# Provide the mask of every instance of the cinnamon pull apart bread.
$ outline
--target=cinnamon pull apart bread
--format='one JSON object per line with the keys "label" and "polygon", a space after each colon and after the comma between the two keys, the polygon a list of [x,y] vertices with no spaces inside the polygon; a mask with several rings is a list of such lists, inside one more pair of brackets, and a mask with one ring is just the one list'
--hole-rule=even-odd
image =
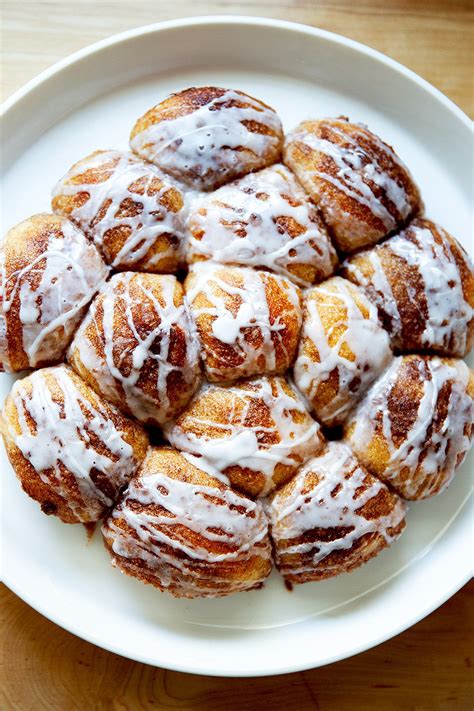
{"label": "cinnamon pull apart bread", "polygon": [[9,459],[24,491],[40,504],[44,513],[57,515],[64,523],[94,522],[103,516],[145,457],[148,444],[147,435],[139,425],[125,417],[118,409],[101,398],[68,367],[61,365],[55,367],[42,369],[21,380],[16,381],[4,404],[0,426]]}
{"label": "cinnamon pull apart bread", "polygon": [[181,598],[214,597],[261,587],[275,562],[288,584],[325,579],[360,566],[398,538],[405,526],[405,500],[429,498],[446,488],[470,449],[474,420],[474,375],[462,360],[474,342],[474,266],[452,235],[424,217],[421,196],[412,176],[392,148],[370,130],[343,117],[304,121],[284,139],[281,121],[271,107],[241,91],[207,86],[189,88],[167,97],[137,120],[130,136],[130,150],[97,150],[74,164],[52,190],[52,214],[38,214],[11,229],[0,249],[0,370],[41,369],[14,384],[0,419],[8,456],[24,490],[48,512],[68,523],[104,521],[103,536],[114,565],[125,573]]}
{"label": "cinnamon pull apart bread", "polygon": [[180,417],[165,433],[171,444],[177,448],[203,457],[228,479],[233,487],[251,496],[263,496],[290,478],[304,461],[321,450],[324,441],[318,424],[312,419],[294,388],[283,377],[261,377],[224,386],[206,383]]}
{"label": "cinnamon pull apart bread", "polygon": [[290,367],[295,357],[301,324],[301,293],[298,287],[284,277],[248,268],[234,268],[208,264],[195,266],[186,279],[185,290],[191,313],[195,321],[200,340],[201,353],[207,378],[211,381],[222,381],[268,373],[282,373]]}
{"label": "cinnamon pull apart bread", "polygon": [[275,562],[280,572],[289,583],[301,583],[320,580],[348,572],[368,561],[399,537],[405,526],[405,507],[401,499],[376,478],[363,469],[346,445],[340,442],[329,442],[323,454],[308,461],[299,471],[297,475],[275,493],[269,500],[266,506],[270,524],[270,531],[275,553]]}
{"label": "cinnamon pull apart bread", "polygon": [[68,353],[69,363],[89,385],[125,412],[145,423],[159,425],[179,414],[194,393],[200,381],[199,354],[197,339],[183,299],[183,289],[174,276],[125,272],[114,275],[97,296],[75,336]]}
{"label": "cinnamon pull apart bread", "polygon": [[364,392],[388,364],[392,357],[388,336],[379,323],[376,309],[358,287],[339,277],[334,277],[307,291],[304,302],[303,324],[298,353],[294,367],[295,384],[308,400],[318,420],[325,425],[331,427],[342,424],[355,404]]}
{"label": "cinnamon pull apart bread", "polygon": [[283,133],[280,120],[274,110],[262,102],[240,91],[215,87],[192,87],[172,95],[148,111],[136,123],[130,136],[130,146],[135,153],[191,187],[201,190],[212,190],[231,180],[274,163],[280,159],[283,142]]}
{"label": "cinnamon pull apart bread", "polygon": [[218,190],[193,201],[190,210],[187,225],[188,230],[187,261],[191,263],[208,260],[224,264],[265,268],[289,278],[302,287],[321,281],[332,274],[337,263],[337,257],[321,218],[290,171],[280,163],[222,187]]}
{"label": "cinnamon pull apart bread", "polygon": [[102,529],[106,546],[112,557],[113,562],[122,572],[169,592],[176,597],[216,597],[260,587],[272,569],[271,554],[266,517],[261,505],[232,490],[204,465],[202,460],[169,448],[151,448],[137,476],[133,478],[121,499],[107,519]]}
{"label": "cinnamon pull apart bread", "polygon": [[92,239],[108,264],[119,270],[131,269],[156,273],[174,273],[183,261],[182,248],[184,234],[183,215],[184,199],[181,190],[154,166],[139,159],[132,154],[111,150],[95,152],[74,164],[53,189],[52,205],[54,212],[69,218]]}
{"label": "cinnamon pull apart bread", "polygon": [[405,499],[421,499],[435,495],[447,487],[470,448],[474,416],[474,374],[462,360],[442,359],[436,356],[409,355],[395,358],[391,366],[366,394],[347,423],[345,435],[355,454],[367,469],[388,483]]}
{"label": "cinnamon pull apart bread", "polygon": [[62,359],[74,332],[92,298],[107,276],[108,270],[97,250],[71,222],[55,215],[43,213],[32,216],[9,230],[0,247],[0,371],[20,371],[29,367],[38,367],[56,363]]}
{"label": "cinnamon pull apart bread", "polygon": [[344,117],[304,121],[285,139],[284,162],[296,175],[322,213],[338,248],[344,252],[352,252],[359,248],[373,244],[402,226],[423,209],[420,194],[408,170],[390,146],[385,143],[364,125],[351,123]]}
{"label": "cinnamon pull apart bread", "polygon": [[377,306],[382,323],[390,334],[393,347],[399,351],[433,351],[442,355],[463,357],[471,349],[474,336],[474,267],[468,255],[460,244],[442,228],[427,219],[416,219],[403,231],[382,244],[353,256],[344,263],[343,273],[347,278],[363,287],[369,299]]}

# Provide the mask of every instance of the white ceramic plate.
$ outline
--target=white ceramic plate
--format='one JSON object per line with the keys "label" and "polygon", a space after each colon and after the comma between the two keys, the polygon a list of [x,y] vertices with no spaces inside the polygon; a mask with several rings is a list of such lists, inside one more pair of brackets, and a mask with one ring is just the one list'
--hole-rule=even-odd
{"label": "white ceramic plate", "polygon": [[[388,58],[344,38],[304,26],[256,18],[220,17],[170,22],[133,30],[87,48],[46,71],[8,101],[4,118],[4,230],[30,214],[49,209],[49,189],[74,161],[97,148],[126,148],[128,135],[136,118],[170,92],[193,85],[212,84],[241,88],[277,108],[287,130],[304,118],[341,114],[366,123],[390,143],[408,164],[421,187],[429,217],[439,221],[469,247],[470,223],[470,123],[461,111],[430,85]],[[39,612],[70,631],[102,647],[143,662],[184,671],[216,675],[254,676],[299,670],[333,662],[369,648],[402,631],[440,605],[468,580],[471,563],[471,540],[469,463],[465,463],[448,492],[437,498],[410,506],[407,530],[398,543],[358,571],[328,581],[304,585],[289,593],[275,572],[262,590],[217,600],[177,601],[112,569],[98,533],[89,544],[82,526],[67,526],[42,514],[38,506],[23,494],[2,451],[3,486],[2,531],[4,580],[8,586]],[[2,396],[10,389],[12,377],[1,376]]]}

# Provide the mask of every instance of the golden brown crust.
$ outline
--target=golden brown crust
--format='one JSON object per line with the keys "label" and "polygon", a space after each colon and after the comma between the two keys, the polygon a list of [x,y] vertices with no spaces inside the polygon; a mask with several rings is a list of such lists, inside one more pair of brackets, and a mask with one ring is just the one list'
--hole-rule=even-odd
{"label": "golden brown crust", "polygon": [[296,175],[321,210],[339,249],[347,253],[374,243],[400,227],[422,209],[421,198],[417,187],[407,169],[398,158],[391,147],[384,143],[374,134],[360,124],[352,124],[343,117],[336,119],[329,119],[304,121],[287,137],[284,152],[284,162]]}
{"label": "golden brown crust", "polygon": [[454,359],[441,359],[435,356],[408,355],[394,359],[391,367],[366,395],[354,412],[345,429],[345,437],[364,466],[381,479],[388,482],[403,497],[410,500],[423,499],[437,494],[447,487],[470,447],[474,416],[474,375],[464,362]]}
{"label": "golden brown crust", "polygon": [[114,276],[96,298],[75,337],[68,354],[69,363],[89,385],[125,412],[148,424],[158,425],[177,416],[188,402],[200,382],[199,356],[192,325],[183,302],[183,288],[174,276],[143,274],[129,272]]}
{"label": "golden brown crust", "polygon": [[[132,150],[142,157],[152,162],[176,178],[198,189],[215,189],[229,181],[279,161],[283,143],[283,134],[280,121],[273,110],[262,102],[242,92],[215,87],[191,87],[170,96],[148,111],[137,121],[131,132],[130,143]],[[237,134],[242,134],[242,144],[236,138]],[[204,148],[197,146],[200,140]],[[195,122],[192,114],[196,114]],[[203,131],[207,127],[210,132]]]}
{"label": "golden brown crust", "polygon": [[262,374],[277,374],[285,372],[291,365],[295,357],[301,325],[301,294],[299,289],[284,278],[265,272],[242,268],[215,267],[211,266],[191,272],[186,279],[184,286],[191,312],[197,326],[206,376],[211,381],[222,381]]}
{"label": "golden brown crust", "polygon": [[274,547],[277,567],[287,582],[295,584],[326,579],[355,569],[374,557],[400,535],[405,527],[404,508],[398,496],[361,467],[344,444],[332,442],[322,455],[309,461],[294,478],[272,495],[267,506],[270,523],[270,533]]}
{"label": "golden brown crust", "polygon": [[387,335],[378,322],[376,310],[368,300],[362,291],[341,277],[334,277],[306,291],[303,314],[303,326],[294,371],[295,383],[309,402],[318,420],[328,427],[338,426],[343,423],[352,408],[372,382],[388,364],[392,356]]}
{"label": "golden brown crust", "polygon": [[471,350],[474,337],[474,271],[470,258],[463,248],[450,234],[429,220],[417,218],[401,233],[374,248],[353,256],[344,263],[342,272],[345,277],[364,288],[369,299],[377,306],[382,323],[391,336],[393,346],[400,352],[423,351],[436,352],[442,355],[462,357]]}
{"label": "golden brown crust", "polygon": [[[95,486],[109,499],[113,500],[118,496],[121,479],[113,473],[113,463],[122,464],[118,455],[110,450],[106,439],[101,439],[98,433],[90,428],[88,424],[99,412],[105,426],[114,429],[131,448],[132,454],[122,474],[130,477],[144,458],[148,447],[148,437],[139,425],[125,417],[114,407],[101,398],[92,390],[70,369],[63,365],[52,368],[45,368],[17,382],[5,401],[0,421],[0,428],[10,462],[23,489],[30,497],[39,503],[44,513],[57,516],[65,523],[94,522],[106,513],[108,505],[95,496],[85,497],[78,483],[78,471],[74,472],[66,464],[67,458],[61,458],[61,447],[70,448],[73,442],[63,442],[47,437],[41,437],[41,423],[35,419],[35,409],[32,405],[32,398],[38,398],[54,433],[54,421],[59,434],[61,423],[53,406],[48,405],[48,399],[40,389],[46,388],[62,417],[70,419],[74,416],[65,400],[76,396],[86,423],[83,429],[78,420],[77,439],[83,438],[84,448],[93,451],[96,458],[106,457],[112,461],[107,474],[99,468],[92,469],[89,474]],[[49,447],[58,451],[58,458],[53,466],[40,470],[34,459],[28,458],[20,447],[18,438],[28,436],[32,435],[31,451],[36,457],[41,454],[34,449]],[[85,457],[72,464],[81,467],[81,477],[85,476]],[[70,381],[72,389],[65,392],[64,387],[64,376]]]}
{"label": "golden brown crust", "polygon": [[127,153],[99,150],[75,163],[55,187],[53,192],[52,207],[55,213],[66,216],[78,225],[95,243],[107,263],[120,270],[130,269],[158,273],[174,273],[182,262],[181,245],[183,237],[183,228],[181,216],[184,203],[183,192],[153,166]]}
{"label": "golden brown crust", "polygon": [[[221,596],[260,586],[271,570],[270,549],[263,512],[259,504],[255,504],[241,495],[232,493],[228,487],[200,468],[198,459],[193,463],[176,450],[168,448],[152,448],[137,476],[105,523],[103,531],[106,546],[113,558],[113,562],[124,572],[179,597]],[[208,528],[201,528],[193,518],[193,512],[199,517],[207,511]],[[181,509],[188,497],[194,498],[196,506],[188,510]],[[219,528],[228,517],[227,537]],[[236,517],[240,519],[237,529],[234,523]],[[138,538],[137,526],[141,526]],[[177,491],[173,482],[177,482]]]}
{"label": "golden brown crust", "polygon": [[316,422],[311,418],[298,394],[283,377],[265,377],[252,380],[238,381],[232,385],[204,385],[184,412],[166,433],[170,442],[177,448],[203,457],[227,477],[231,486],[253,497],[267,494],[293,476],[299,465],[322,448],[324,439]]}
{"label": "golden brown crust", "polygon": [[10,229],[1,245],[0,258],[2,265],[0,272],[0,370],[19,371],[29,367],[41,367],[61,360],[73,334],[96,290],[106,275],[107,270],[94,246],[89,244],[83,234],[62,217],[42,212],[27,219]]}

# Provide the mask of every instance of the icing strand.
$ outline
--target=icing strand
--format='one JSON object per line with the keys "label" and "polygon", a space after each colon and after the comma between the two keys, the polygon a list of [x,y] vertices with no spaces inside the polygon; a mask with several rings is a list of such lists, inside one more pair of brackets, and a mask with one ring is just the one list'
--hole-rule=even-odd
{"label": "icing strand", "polygon": [[[267,268],[291,279],[302,286],[310,284],[292,271],[291,266],[303,265],[312,266],[320,280],[333,272],[336,255],[323,226],[290,172],[283,165],[277,165],[255,174],[248,175],[239,181],[223,187],[211,194],[203,196],[192,204],[188,221],[188,234],[187,255],[189,261],[212,260],[218,263]],[[285,226],[291,220],[290,229],[297,230],[297,235],[292,237]]]}
{"label": "icing strand", "polygon": [[[227,468],[235,465],[263,474],[266,479],[258,496],[266,495],[275,485],[273,478],[276,467],[280,464],[294,468],[314,453],[322,444],[319,426],[309,415],[303,403],[293,390],[290,395],[283,387],[284,381],[278,378],[262,378],[246,384],[223,387],[205,384],[195,400],[209,403],[209,418],[202,418],[193,413],[193,404],[166,433],[171,444],[177,448],[205,458],[215,469],[225,474]],[[214,398],[218,398],[220,390],[224,396],[232,395],[233,402],[226,421],[221,423],[212,418],[212,403]],[[272,425],[248,424],[256,418],[250,414],[263,405],[266,409],[263,418],[266,422],[268,412]],[[192,431],[196,426],[202,433],[196,434]],[[303,422],[297,418],[304,414]],[[206,430],[212,432],[210,436],[206,435]],[[220,436],[215,434],[216,429],[220,431]]]}
{"label": "icing strand", "polygon": [[[99,410],[80,392],[66,368],[60,367],[54,369],[38,370],[25,381],[31,385],[31,393],[20,380],[15,383],[11,395],[18,416],[19,434],[10,424],[9,432],[16,445],[35,470],[42,481],[47,484],[64,499],[80,520],[92,520],[89,516],[83,517],[84,508],[98,517],[106,507],[111,506],[113,502],[93,481],[91,474],[94,470],[106,475],[117,491],[125,484],[138,466],[132,447],[124,438],[124,433],[117,429],[112,420]],[[64,481],[63,467],[74,476],[81,499],[78,503],[71,495],[68,483]],[[60,400],[50,386],[60,388]],[[34,429],[30,426],[28,417],[34,421]],[[106,452],[101,453],[102,446]]]}
{"label": "icing strand", "polygon": [[[305,312],[299,352],[294,367],[295,383],[314,406],[317,416],[326,424],[340,423],[345,419],[356,401],[389,362],[392,356],[388,336],[379,324],[376,309],[357,288],[338,276],[320,285],[307,293],[305,303]],[[338,388],[336,396],[324,405],[318,402],[320,388],[336,371]],[[331,318],[331,313],[343,309],[342,319],[334,320],[329,327],[324,324]],[[333,334],[342,331],[333,344]],[[368,315],[363,314],[362,307],[367,311]]]}
{"label": "icing strand", "polygon": [[[221,178],[228,173],[234,174],[239,171],[239,164],[249,158],[242,158],[237,149],[243,148],[252,153],[255,161],[261,165],[261,156],[270,150],[277,148],[281,138],[281,123],[275,112],[253,98],[233,90],[227,90],[225,93],[187,114],[153,123],[132,138],[130,144],[133,151],[158,165],[167,172],[182,177],[190,172],[196,175],[196,181],[204,188],[212,188],[212,179],[209,174],[218,174]],[[255,132],[246,127],[245,122],[253,122],[264,126],[273,133],[267,134]]]}
{"label": "icing strand", "polygon": [[[222,358],[209,342],[203,342],[206,369],[213,379],[243,377],[262,372],[274,372],[278,367],[275,341],[281,349],[289,363],[291,359],[285,340],[286,324],[285,319],[301,321],[299,293],[296,287],[285,278],[244,268],[234,269],[227,273],[242,279],[242,285],[231,284],[226,277],[226,270],[211,264],[195,265],[191,273],[193,281],[188,280],[186,287],[187,299],[199,330],[199,321],[202,316],[212,316],[211,334],[219,342],[233,347],[241,358],[241,364],[237,367],[228,365],[224,360],[215,367],[209,363],[210,354],[219,362]],[[270,318],[267,290],[268,279],[277,279],[283,286],[288,305],[276,318]],[[257,346],[246,338],[246,329],[258,329],[262,339],[262,344]],[[203,295],[211,306],[197,307],[194,302],[199,295]],[[237,313],[233,313],[230,307],[237,298],[240,302]]]}
{"label": "icing strand", "polygon": [[[180,260],[183,235],[182,211],[175,213],[161,203],[168,192],[177,189],[155,166],[143,162],[131,154],[110,150],[93,154],[68,171],[53,189],[53,206],[56,198],[88,194],[88,198],[83,204],[73,209],[69,217],[89,235],[102,253],[106,256],[113,250],[110,231],[119,227],[129,229],[130,233],[123,245],[110,262],[113,267],[131,266],[146,258],[142,268],[155,269],[162,261],[171,259],[175,262]],[[108,176],[103,181],[94,183],[87,180],[87,173],[94,172],[100,176],[107,167]],[[147,255],[158,241],[167,248],[153,254]],[[172,240],[158,240],[163,236],[171,236]],[[77,178],[84,174],[84,182],[78,183]],[[161,187],[155,190],[159,180]]]}
{"label": "icing strand", "polygon": [[10,311],[17,298],[20,304],[19,317],[22,328],[22,344],[30,365],[34,367],[43,361],[53,361],[60,358],[85,308],[106,278],[108,271],[97,252],[71,223],[65,220],[61,223],[61,233],[51,231],[46,249],[22,269],[9,274],[6,253],[1,260],[2,307],[7,325]]}
{"label": "icing strand", "polygon": [[[388,448],[389,457],[383,473],[384,479],[394,480],[394,485],[399,483],[405,495],[411,498],[441,491],[448,486],[470,447],[471,430],[474,419],[474,402],[467,392],[469,377],[469,368],[461,361],[444,361],[437,357],[410,356],[409,360],[416,365],[422,392],[418,399],[416,416],[402,443],[396,445],[392,433],[392,424],[396,423],[398,418],[403,418],[403,403],[393,404],[393,390],[403,373],[402,367],[407,360],[402,357],[396,358],[385,373],[368,392],[357,408],[348,424],[348,428],[354,427],[349,438],[355,452],[364,452],[376,435],[383,438],[384,445]],[[449,386],[449,398],[447,411],[443,420],[436,429],[433,425],[439,414],[438,407],[440,392]]]}
{"label": "icing strand", "polygon": [[[406,507],[398,497],[394,497],[394,504],[389,514],[370,519],[359,513],[360,509],[386,486],[373,477],[369,477],[352,455],[348,447],[341,443],[330,442],[324,454],[311,460],[301,468],[291,486],[291,493],[286,498],[276,494],[266,507],[276,545],[276,559],[281,574],[301,575],[310,574],[322,561],[325,572],[332,569],[324,564],[324,559],[335,551],[350,550],[361,537],[374,532],[381,535],[388,545],[397,537],[390,534],[390,529],[396,529],[404,519]],[[315,529],[343,529],[343,532],[332,540],[321,540],[290,543]],[[311,559],[300,564],[292,564],[287,560],[287,556],[303,555],[306,559],[309,553]],[[318,474],[319,482],[308,491],[306,476],[312,473]]]}

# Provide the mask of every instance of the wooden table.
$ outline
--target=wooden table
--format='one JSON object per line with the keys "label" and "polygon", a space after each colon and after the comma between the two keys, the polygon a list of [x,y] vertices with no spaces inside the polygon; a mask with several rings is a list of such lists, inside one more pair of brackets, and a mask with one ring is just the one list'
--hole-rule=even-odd
{"label": "wooden table", "polygon": [[[342,711],[364,709],[434,711],[438,709],[469,711],[472,707],[472,641],[474,584],[470,584],[432,615],[402,635],[366,653],[328,667],[291,675],[245,680],[202,677],[170,672],[131,662],[78,639],[37,614],[5,588],[0,588],[2,649],[0,709],[66,711],[163,709],[235,711],[239,709],[301,711],[309,709]],[[85,45],[125,29],[165,19],[204,14],[251,14],[286,19],[310,24],[345,35],[369,45],[402,62],[442,90],[469,114],[474,116],[474,94],[471,81],[472,3],[446,0],[282,0],[202,2],[198,0],[174,0],[168,3],[158,0],[66,0],[56,1],[1,0],[3,68],[0,87],[4,98],[50,64]]]}

